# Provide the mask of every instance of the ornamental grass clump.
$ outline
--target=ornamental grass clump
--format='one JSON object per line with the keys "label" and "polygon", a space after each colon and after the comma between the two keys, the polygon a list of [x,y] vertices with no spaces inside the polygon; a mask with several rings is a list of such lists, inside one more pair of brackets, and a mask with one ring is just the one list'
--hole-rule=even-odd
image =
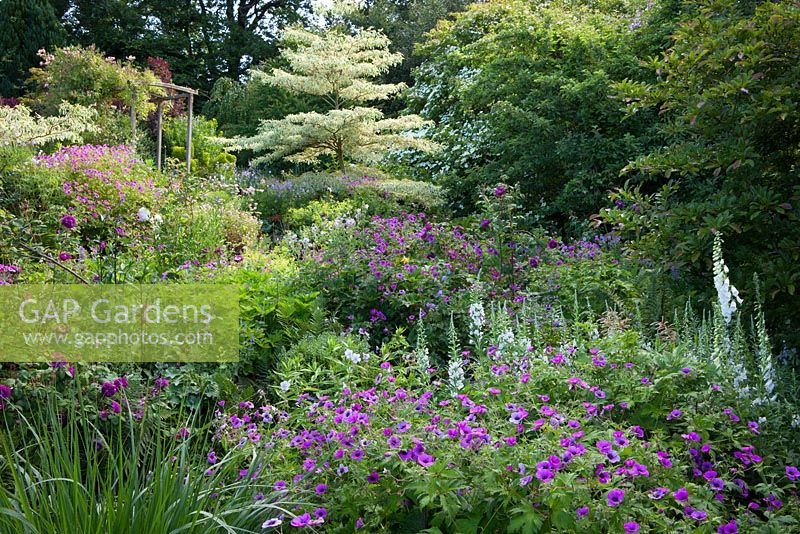
{"label": "ornamental grass clump", "polygon": [[207,433],[197,421],[190,420],[176,433],[141,423],[128,408],[114,410],[110,424],[82,415],[85,399],[75,400],[74,410],[66,410],[51,396],[44,399],[33,413],[26,414],[15,406],[0,412],[0,423],[4,426],[0,442],[0,531],[31,533],[56,532],[97,532],[134,533],[143,532],[166,533],[259,532],[264,523],[294,517],[284,496],[257,479],[264,465],[257,454],[232,462],[230,456],[217,457],[211,466],[198,453],[207,447]]}

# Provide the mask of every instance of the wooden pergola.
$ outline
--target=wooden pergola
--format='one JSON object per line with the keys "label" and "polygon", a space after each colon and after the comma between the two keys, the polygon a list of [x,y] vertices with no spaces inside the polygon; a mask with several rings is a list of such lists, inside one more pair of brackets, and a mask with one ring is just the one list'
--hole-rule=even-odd
{"label": "wooden pergola", "polygon": [[186,159],[187,173],[191,171],[191,155],[193,108],[193,100],[198,91],[190,88],[169,83],[141,81],[133,81],[129,83],[132,99],[130,116],[132,136],[135,142],[137,120],[136,119],[135,108],[137,97],[137,87],[158,87],[171,90],[176,94],[160,95],[148,90],[149,98],[157,102],[157,167],[160,172],[162,165],[162,132],[163,106],[165,102],[183,99],[187,99],[187,120]]}

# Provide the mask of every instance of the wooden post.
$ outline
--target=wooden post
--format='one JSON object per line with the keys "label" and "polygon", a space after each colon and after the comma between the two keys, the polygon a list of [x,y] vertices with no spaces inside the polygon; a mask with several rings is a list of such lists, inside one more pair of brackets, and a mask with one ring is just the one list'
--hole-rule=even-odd
{"label": "wooden post", "polygon": [[158,171],[161,171],[162,165],[162,127],[163,105],[164,101],[159,101],[157,107],[157,167]]}
{"label": "wooden post", "polygon": [[191,155],[192,133],[193,111],[193,94],[190,93],[188,96],[188,112],[186,150],[186,157],[187,173],[191,173]]}
{"label": "wooden post", "polygon": [[132,136],[131,140],[131,144],[135,149],[136,139],[136,108],[137,94],[134,86],[131,84],[131,102],[130,119]]}

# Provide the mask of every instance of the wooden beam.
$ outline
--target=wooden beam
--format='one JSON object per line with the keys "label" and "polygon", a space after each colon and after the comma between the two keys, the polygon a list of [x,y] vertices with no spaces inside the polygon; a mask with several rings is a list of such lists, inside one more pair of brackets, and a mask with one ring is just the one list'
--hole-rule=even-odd
{"label": "wooden beam", "polygon": [[137,85],[151,86],[158,87],[175,90],[193,95],[198,95],[199,93],[197,90],[186,87],[173,84],[169,83],[158,82],[138,81],[133,81],[129,82]]}
{"label": "wooden beam", "polygon": [[193,108],[193,96],[190,92],[188,102],[187,127],[186,156],[187,174],[191,172],[191,158],[192,136]]}
{"label": "wooden beam", "polygon": [[161,172],[162,164],[162,127],[163,105],[163,101],[159,101],[157,107],[157,170]]}
{"label": "wooden beam", "polygon": [[137,96],[136,89],[131,85],[131,107],[130,111],[131,135],[131,144],[135,149],[136,139],[136,106]]}

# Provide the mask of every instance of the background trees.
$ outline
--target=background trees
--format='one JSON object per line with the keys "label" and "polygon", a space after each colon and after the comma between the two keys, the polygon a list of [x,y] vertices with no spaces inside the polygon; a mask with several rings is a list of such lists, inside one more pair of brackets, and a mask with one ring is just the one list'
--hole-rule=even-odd
{"label": "background trees", "polygon": [[607,189],[620,184],[619,171],[654,141],[650,130],[654,117],[642,114],[622,123],[619,105],[608,97],[614,79],[646,76],[638,62],[649,49],[640,49],[642,21],[648,20],[655,8],[601,5],[589,8],[578,3],[562,2],[541,5],[515,0],[475,4],[451,21],[441,22],[417,48],[424,60],[417,70],[412,107],[437,124],[434,138],[445,146],[444,153],[429,165],[434,175],[448,185],[453,203],[465,211],[474,205],[477,190],[498,179],[519,184],[534,212],[562,224],[572,216],[583,218],[604,202]]}
{"label": "background trees", "polygon": [[37,50],[44,48],[51,48],[64,42],[66,38],[66,33],[60,23],[53,5],[46,0],[1,0],[0,8],[0,96],[20,96],[24,91],[29,68],[38,65]]}

